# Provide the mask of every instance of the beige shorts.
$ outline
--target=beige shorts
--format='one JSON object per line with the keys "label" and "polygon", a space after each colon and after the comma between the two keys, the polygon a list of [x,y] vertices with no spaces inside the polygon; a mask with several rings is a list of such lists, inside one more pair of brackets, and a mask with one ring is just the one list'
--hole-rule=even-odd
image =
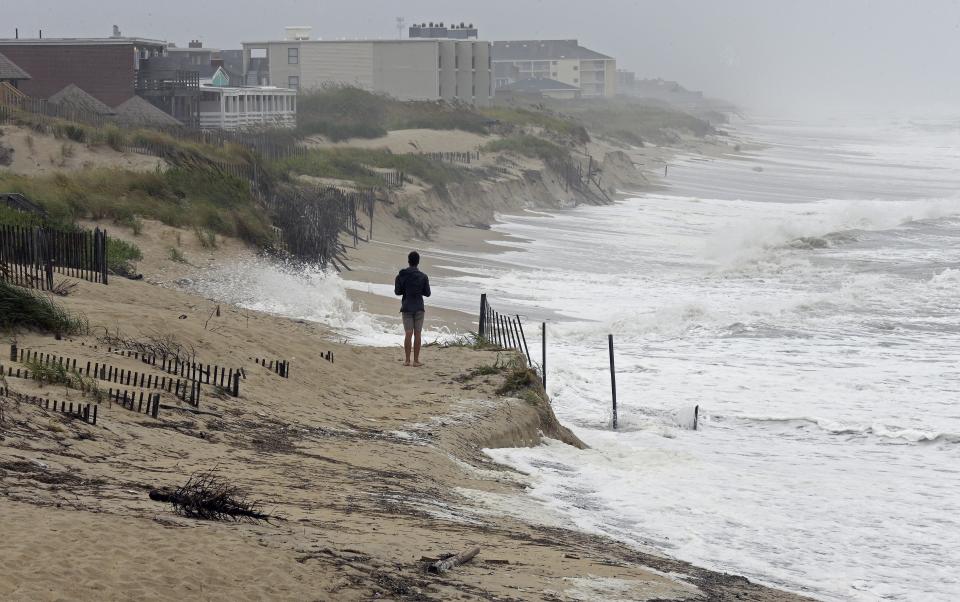
{"label": "beige shorts", "polygon": [[405,332],[410,332],[414,331],[419,332],[422,330],[425,314],[424,310],[416,312],[401,312]]}

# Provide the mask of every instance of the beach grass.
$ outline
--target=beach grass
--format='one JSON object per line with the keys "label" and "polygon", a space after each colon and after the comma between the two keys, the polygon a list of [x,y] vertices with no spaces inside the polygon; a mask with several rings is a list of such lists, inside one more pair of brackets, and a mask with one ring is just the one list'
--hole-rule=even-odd
{"label": "beach grass", "polygon": [[69,335],[80,335],[89,333],[89,324],[85,316],[71,314],[45,294],[16,286],[0,280],[0,329],[9,330],[20,328],[32,329]]}
{"label": "beach grass", "polygon": [[[131,224],[142,218],[155,219],[173,227],[201,227],[222,235],[237,237],[254,244],[266,243],[270,236],[269,222],[262,211],[257,210],[247,182],[217,169],[191,168],[172,168],[164,171],[138,172],[115,168],[101,168],[32,177],[9,173],[0,173],[0,190],[22,193],[49,212],[52,224],[69,225],[80,219],[104,220],[111,219],[120,224]],[[28,221],[33,218],[8,218]]]}

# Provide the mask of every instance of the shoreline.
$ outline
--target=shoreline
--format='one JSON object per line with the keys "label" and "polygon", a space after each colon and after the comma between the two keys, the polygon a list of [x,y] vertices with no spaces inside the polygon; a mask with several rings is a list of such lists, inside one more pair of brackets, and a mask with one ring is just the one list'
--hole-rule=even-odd
{"label": "shoreline", "polygon": [[[58,341],[35,333],[21,333],[15,341],[22,348],[143,371],[143,363],[105,350],[116,337],[139,343],[169,336],[189,347],[201,361],[248,370],[238,399],[206,387],[198,412],[166,396],[157,420],[102,401],[99,425],[87,425],[26,403],[6,406],[0,447],[0,500],[12,544],[0,556],[8,570],[0,578],[0,597],[33,599],[127,599],[131,597],[237,599],[407,599],[562,600],[611,598],[797,600],[799,596],[653,554],[559,524],[526,494],[523,475],[486,457],[483,448],[537,445],[543,436],[565,437],[549,406],[496,392],[505,377],[502,368],[490,374],[478,370],[501,362],[497,351],[428,345],[423,369],[402,368],[398,349],[348,345],[329,325],[221,304],[177,287],[226,261],[250,261],[256,257],[236,241],[224,240],[215,251],[185,240],[186,264],[169,262],[165,252],[180,232],[152,221],[136,240],[144,250],[144,282],[113,279],[109,287],[83,282],[61,303],[70,310],[88,315],[95,334]],[[276,518],[263,522],[215,522],[184,518],[146,495],[154,486],[177,487],[193,474],[209,470],[246,492]],[[369,264],[353,274],[393,282],[391,260],[400,242],[361,246]],[[420,557],[459,551],[479,545],[479,559],[440,577],[426,574]],[[11,377],[8,386],[49,399],[85,400],[78,391]],[[456,228],[461,253],[490,243],[491,230]],[[290,360],[292,375],[286,379],[251,362],[254,356]],[[351,299],[388,312],[397,300],[359,291]],[[449,310],[435,313],[437,321],[473,320],[470,314]],[[330,363],[318,357],[329,350],[336,360]]]}

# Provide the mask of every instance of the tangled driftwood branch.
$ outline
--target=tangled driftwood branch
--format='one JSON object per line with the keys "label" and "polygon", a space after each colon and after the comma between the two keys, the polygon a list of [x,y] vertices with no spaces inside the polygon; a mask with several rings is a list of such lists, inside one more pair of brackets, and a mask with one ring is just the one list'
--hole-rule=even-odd
{"label": "tangled driftwood branch", "polygon": [[263,512],[259,503],[248,498],[245,493],[216,476],[212,471],[197,472],[190,477],[187,483],[175,490],[165,489],[150,490],[149,496],[151,500],[171,503],[177,513],[187,517],[209,520],[227,520],[244,521],[269,520],[273,517]]}

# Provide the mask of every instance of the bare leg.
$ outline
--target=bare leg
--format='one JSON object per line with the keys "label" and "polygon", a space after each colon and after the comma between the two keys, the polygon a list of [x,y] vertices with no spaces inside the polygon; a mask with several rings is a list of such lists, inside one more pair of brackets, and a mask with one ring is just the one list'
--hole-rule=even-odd
{"label": "bare leg", "polygon": [[420,366],[419,358],[421,347],[421,331],[417,330],[414,334],[414,348],[413,346],[414,359],[413,366]]}
{"label": "bare leg", "polygon": [[[414,333],[410,331],[405,332],[404,345],[405,359],[404,366],[410,366],[411,346],[411,340]],[[417,352],[419,353],[419,338],[418,336]]]}

